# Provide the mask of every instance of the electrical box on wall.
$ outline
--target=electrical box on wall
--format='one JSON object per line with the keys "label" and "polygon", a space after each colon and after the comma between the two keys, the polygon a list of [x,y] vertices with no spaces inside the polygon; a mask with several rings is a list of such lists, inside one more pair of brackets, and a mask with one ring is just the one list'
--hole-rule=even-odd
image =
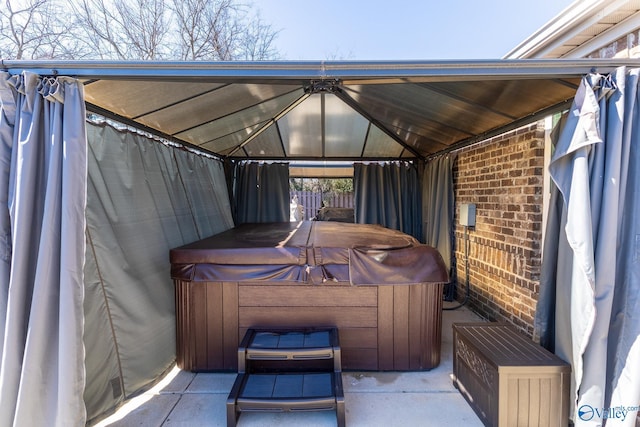
{"label": "electrical box on wall", "polygon": [[476,218],[476,204],[461,204],[460,207],[459,223],[464,226],[473,227],[475,226]]}

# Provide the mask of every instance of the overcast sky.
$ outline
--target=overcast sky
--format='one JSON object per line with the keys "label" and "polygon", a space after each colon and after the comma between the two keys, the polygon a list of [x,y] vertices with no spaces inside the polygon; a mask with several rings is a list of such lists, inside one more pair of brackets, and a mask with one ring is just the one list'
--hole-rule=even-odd
{"label": "overcast sky", "polygon": [[260,10],[262,19],[280,32],[275,44],[281,55],[282,60],[324,60],[328,59],[377,60],[495,59],[502,57],[571,4],[571,0],[348,0],[253,0]]}

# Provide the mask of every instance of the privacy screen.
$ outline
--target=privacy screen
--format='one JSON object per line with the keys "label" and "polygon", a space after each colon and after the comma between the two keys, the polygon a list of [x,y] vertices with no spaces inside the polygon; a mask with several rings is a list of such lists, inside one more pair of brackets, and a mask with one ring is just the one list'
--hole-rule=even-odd
{"label": "privacy screen", "polygon": [[85,317],[86,379],[85,399],[88,420],[94,419],[153,382],[171,366],[175,359],[175,330],[174,293],[170,274],[169,249],[227,230],[233,225],[222,163],[217,160],[172,147],[133,132],[117,129],[108,123],[89,123],[87,127],[88,139],[88,177],[85,282]]}

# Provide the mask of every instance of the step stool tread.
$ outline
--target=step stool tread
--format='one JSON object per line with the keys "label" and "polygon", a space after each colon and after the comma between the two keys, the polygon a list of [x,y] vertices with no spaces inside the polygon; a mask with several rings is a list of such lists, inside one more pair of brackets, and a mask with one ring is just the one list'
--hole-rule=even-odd
{"label": "step stool tread", "polygon": [[245,365],[244,361],[255,360],[315,360],[339,358],[340,347],[336,328],[321,328],[266,330],[251,328],[246,333],[239,347],[239,367],[242,372]]}
{"label": "step stool tread", "polygon": [[238,399],[262,399],[295,398],[305,399],[330,397],[336,395],[333,391],[333,373],[310,373],[298,374],[282,373],[280,374],[248,374],[244,386],[241,390]]}
{"label": "step stool tread", "polygon": [[262,330],[250,328],[245,336],[247,341],[243,343],[247,350],[280,350],[322,348],[331,348],[336,344],[335,337],[336,333],[334,329],[310,330]]}

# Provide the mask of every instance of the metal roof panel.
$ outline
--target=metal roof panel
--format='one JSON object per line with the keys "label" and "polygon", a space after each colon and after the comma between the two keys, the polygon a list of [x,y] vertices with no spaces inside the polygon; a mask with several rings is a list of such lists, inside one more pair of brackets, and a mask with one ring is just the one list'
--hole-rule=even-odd
{"label": "metal roof panel", "polygon": [[459,147],[535,119],[556,109],[567,107],[582,76],[594,70],[607,74],[622,65],[639,67],[639,59],[617,59],[437,61],[276,61],[272,62],[22,61],[1,60],[2,67],[12,73],[28,71],[44,75],[71,75],[83,81],[89,110],[212,152],[221,156],[280,156],[291,159],[308,158],[348,157],[354,159],[375,156],[381,159],[409,156],[427,157],[435,153]]}

